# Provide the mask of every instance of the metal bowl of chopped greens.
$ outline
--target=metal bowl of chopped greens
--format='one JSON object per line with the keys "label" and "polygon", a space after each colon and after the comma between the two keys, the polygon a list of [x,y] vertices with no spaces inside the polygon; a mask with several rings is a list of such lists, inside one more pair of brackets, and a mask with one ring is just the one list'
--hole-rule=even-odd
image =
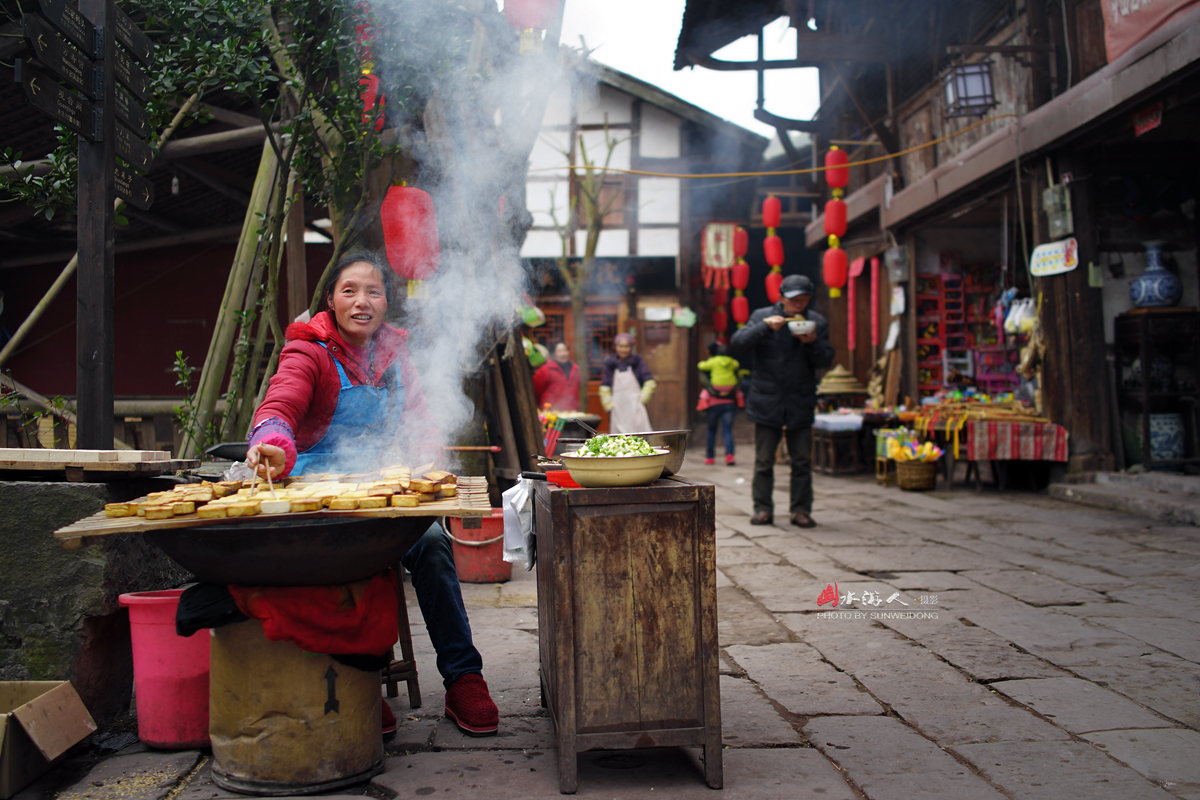
{"label": "metal bowl of chopped greens", "polygon": [[582,486],[592,488],[637,486],[651,483],[661,476],[670,450],[651,447],[642,437],[625,435],[619,436],[600,435],[589,439],[578,451],[560,456],[572,479]]}

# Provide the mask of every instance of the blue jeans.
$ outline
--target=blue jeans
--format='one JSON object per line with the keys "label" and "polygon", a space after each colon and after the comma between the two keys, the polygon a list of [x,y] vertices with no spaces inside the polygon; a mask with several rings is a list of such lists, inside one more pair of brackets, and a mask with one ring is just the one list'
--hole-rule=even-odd
{"label": "blue jeans", "polygon": [[462,597],[450,540],[439,524],[434,523],[401,559],[401,563],[411,574],[412,583],[436,656],[436,665],[446,688],[465,674],[482,672],[482,658],[473,644],[471,630]]}
{"label": "blue jeans", "polygon": [[736,410],[736,403],[727,403],[707,408],[707,437],[706,458],[715,458],[715,444],[716,434],[718,423],[721,427],[724,443],[725,453],[731,456],[734,452],[733,423]]}

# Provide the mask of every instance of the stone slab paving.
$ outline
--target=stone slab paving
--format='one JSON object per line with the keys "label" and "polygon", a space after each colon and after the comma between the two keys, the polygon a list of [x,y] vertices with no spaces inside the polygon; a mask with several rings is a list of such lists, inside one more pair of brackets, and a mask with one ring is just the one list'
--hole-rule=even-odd
{"label": "stone slab paving", "polygon": [[[685,798],[718,797],[728,800],[793,800],[800,796],[844,800],[857,800],[857,796],[838,771],[820,753],[811,749],[728,749],[723,752],[724,789],[716,796],[706,787],[696,753],[672,748],[648,750],[588,752],[578,755],[578,790],[574,797],[625,800],[665,797]],[[496,800],[500,798],[520,798],[524,800],[561,800],[555,751],[535,751],[432,753],[388,760],[386,772],[372,780],[372,787],[392,798],[452,797],[458,800]]]}
{"label": "stone slab paving", "polygon": [[989,682],[1003,679],[1057,677],[1067,674],[1062,670],[1043,660],[1022,651],[1009,641],[981,627],[956,618],[952,623],[934,626],[923,620],[890,619],[882,620],[882,624],[917,642],[976,681]]}
{"label": "stone slab paving", "polygon": [[760,647],[738,646],[725,648],[727,653],[765,694],[793,715],[805,717],[821,715],[866,715],[883,713],[884,709],[849,676],[825,662],[813,647],[799,643],[784,643]]}
{"label": "stone slab paving", "polygon": [[749,748],[797,746],[802,742],[802,738],[795,727],[776,708],[777,701],[770,700],[757,685],[748,678],[722,675],[720,679],[720,689],[722,701],[722,741],[727,748]]}
{"label": "stone slab paving", "polygon": [[733,644],[753,644],[758,645],[792,640],[792,634],[784,627],[754,599],[734,585],[717,589],[718,611],[718,642],[723,647]]}
{"label": "stone slab paving", "polygon": [[1114,658],[1091,664],[1070,668],[1076,675],[1117,692],[1169,719],[1200,731],[1200,665],[1166,654],[1152,654],[1147,656]]}
{"label": "stone slab paving", "polygon": [[176,752],[147,752],[110,758],[100,762],[78,783],[57,795],[58,800],[161,800],[176,792],[201,762],[201,754],[195,750]]}
{"label": "stone slab paving", "polygon": [[1171,723],[1122,696],[1088,681],[1073,677],[1060,677],[1046,679],[1008,680],[991,683],[991,688],[1027,706],[1071,733],[1078,734],[1127,728],[1154,728],[1173,727]]}
{"label": "stone slab paving", "polygon": [[936,800],[999,800],[1005,796],[982,779],[970,768],[896,719],[881,716],[877,717],[825,717],[808,722],[803,731],[811,742],[846,773],[847,778],[871,800]]}
{"label": "stone slab paving", "polygon": [[987,570],[968,570],[960,573],[965,577],[1033,606],[1065,605],[1073,603],[1104,602],[1105,596],[1089,589],[1082,588],[1052,577],[1021,569]]}
{"label": "stone slab paving", "polygon": [[1091,745],[1072,741],[1008,742],[959,746],[953,750],[976,767],[981,775],[1016,798],[1023,800],[1061,800],[1065,798],[1090,798],[1118,800],[1171,800],[1172,795],[1131,769],[1118,763]]}
{"label": "stone slab paving", "polygon": [[1200,733],[1191,730],[1173,729],[1145,730],[1107,731],[1088,734],[1083,737],[1119,761],[1127,765],[1148,779],[1162,786],[1177,797],[1200,800]]}
{"label": "stone slab paving", "polygon": [[1101,624],[1122,632],[1164,651],[1194,662],[1200,662],[1200,623],[1182,619],[1118,617],[1102,619]]}

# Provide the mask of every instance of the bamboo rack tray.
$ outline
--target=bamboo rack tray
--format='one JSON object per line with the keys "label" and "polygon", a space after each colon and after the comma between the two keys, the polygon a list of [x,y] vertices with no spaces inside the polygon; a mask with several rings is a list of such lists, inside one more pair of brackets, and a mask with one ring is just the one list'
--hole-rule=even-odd
{"label": "bamboo rack tray", "polygon": [[259,524],[315,520],[319,519],[340,520],[351,518],[448,517],[474,517],[491,516],[492,510],[487,492],[471,496],[448,498],[408,508],[391,507],[379,509],[334,510],[324,509],[320,511],[211,519],[201,519],[194,513],[161,520],[147,520],[142,517],[107,518],[101,511],[55,531],[53,536],[60,540],[62,548],[68,550],[77,549],[101,537],[116,534],[205,527],[232,526],[249,523]]}

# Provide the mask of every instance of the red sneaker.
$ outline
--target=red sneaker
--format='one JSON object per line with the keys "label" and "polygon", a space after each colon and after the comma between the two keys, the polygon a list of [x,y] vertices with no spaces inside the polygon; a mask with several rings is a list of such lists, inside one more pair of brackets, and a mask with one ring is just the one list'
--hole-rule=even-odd
{"label": "red sneaker", "polygon": [[707,465],[713,465],[714,463],[714,458],[710,457],[706,457],[704,463]]}
{"label": "red sneaker", "polygon": [[386,701],[381,702],[382,712],[382,733],[384,736],[393,735],[397,732],[397,720],[393,712]]}
{"label": "red sneaker", "polygon": [[469,673],[455,681],[447,690],[445,698],[445,714],[465,736],[482,737],[496,735],[498,727],[498,710],[490,695],[486,682],[479,673]]}
{"label": "red sneaker", "polygon": [[725,457],[725,461],[727,466],[731,466],[735,465],[735,456],[731,453],[727,453]]}

